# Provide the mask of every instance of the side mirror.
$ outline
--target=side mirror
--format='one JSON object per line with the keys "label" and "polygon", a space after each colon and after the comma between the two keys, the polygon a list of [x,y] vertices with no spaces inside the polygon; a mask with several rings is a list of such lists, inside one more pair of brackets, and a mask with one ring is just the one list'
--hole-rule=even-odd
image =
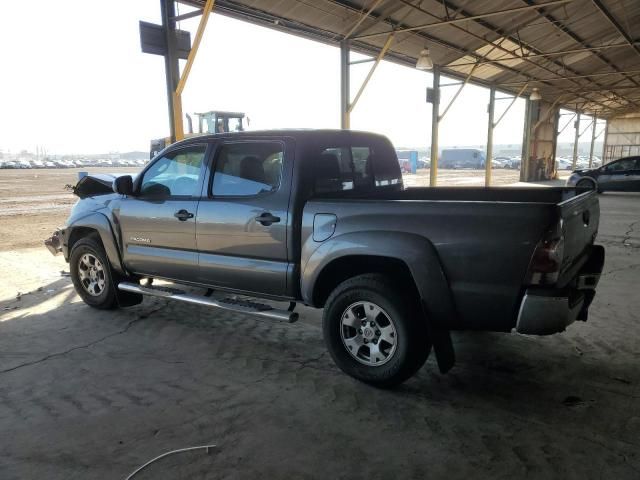
{"label": "side mirror", "polygon": [[129,196],[133,195],[133,178],[129,175],[124,175],[126,176],[121,176],[115,179],[112,186],[114,192],[120,194]]}

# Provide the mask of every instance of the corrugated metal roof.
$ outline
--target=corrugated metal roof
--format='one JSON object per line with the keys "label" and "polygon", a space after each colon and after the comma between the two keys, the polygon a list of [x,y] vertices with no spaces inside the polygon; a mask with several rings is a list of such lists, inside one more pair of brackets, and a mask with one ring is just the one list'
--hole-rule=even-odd
{"label": "corrugated metal roof", "polygon": [[[502,0],[480,1],[458,0],[216,0],[216,12],[337,46],[351,32],[349,41],[353,50],[374,55],[380,50],[390,32],[396,31],[395,38],[385,58],[406,65],[414,65],[420,50],[427,45],[435,63],[441,66],[443,73],[459,77],[471,74],[473,81],[516,93],[528,82],[528,89],[538,87],[545,100],[556,101],[560,105],[607,117],[631,111],[640,111],[640,0],[574,0],[561,3],[556,0]],[[187,4],[203,7],[204,0],[181,0]],[[474,62],[481,62],[474,70]]]}

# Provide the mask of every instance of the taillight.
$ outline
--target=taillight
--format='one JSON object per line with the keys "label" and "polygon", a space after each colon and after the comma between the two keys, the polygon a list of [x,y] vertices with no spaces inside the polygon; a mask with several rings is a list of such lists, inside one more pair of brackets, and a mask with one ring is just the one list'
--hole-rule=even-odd
{"label": "taillight", "polygon": [[530,285],[548,285],[556,283],[558,281],[563,261],[564,253],[564,237],[562,231],[562,224],[560,221],[556,227],[548,231],[538,243],[532,257],[528,272],[526,283]]}

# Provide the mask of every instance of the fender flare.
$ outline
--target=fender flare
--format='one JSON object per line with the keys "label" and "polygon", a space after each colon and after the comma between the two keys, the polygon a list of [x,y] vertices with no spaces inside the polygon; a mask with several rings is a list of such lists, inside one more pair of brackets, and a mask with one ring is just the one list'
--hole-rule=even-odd
{"label": "fender flare", "polygon": [[69,225],[65,228],[65,245],[69,248],[69,240],[75,228],[89,228],[95,230],[99,235],[112,268],[122,275],[126,274],[121,258],[115,234],[112,226],[106,215],[98,212],[94,212],[87,215],[71,221]]}
{"label": "fender flare", "polygon": [[451,321],[457,317],[457,313],[448,281],[435,247],[428,239],[415,234],[390,231],[363,231],[348,233],[332,237],[316,248],[302,267],[301,286],[301,294],[306,303],[313,304],[313,295],[317,280],[324,269],[332,262],[346,256],[362,255],[392,258],[404,262],[410,271],[420,296],[426,314],[434,327],[448,329]]}

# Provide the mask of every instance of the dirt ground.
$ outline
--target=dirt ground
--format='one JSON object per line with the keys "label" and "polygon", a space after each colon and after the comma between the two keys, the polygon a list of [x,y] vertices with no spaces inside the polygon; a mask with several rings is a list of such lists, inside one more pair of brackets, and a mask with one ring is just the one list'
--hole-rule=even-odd
{"label": "dirt ground", "polygon": [[598,241],[608,248],[605,269],[588,323],[578,322],[562,334],[541,338],[511,334],[455,333],[458,363],[448,375],[439,374],[432,357],[416,376],[394,391],[377,390],[347,377],[334,366],[323,345],[318,311],[301,308],[301,321],[288,326],[246,316],[148,298],[140,306],[114,311],[95,311],[84,305],[73,291],[69,278],[60,274],[68,265],[41,247],[0,251],[0,400],[0,479],[123,479],[138,466],[167,451],[197,445],[216,444],[210,455],[200,451],[177,455],[156,463],[134,479],[273,479],[482,479],[640,479],[640,299],[638,293],[640,258],[640,194],[606,194],[601,197],[602,218]]}
{"label": "dirt ground", "polygon": [[[64,188],[66,184],[76,185],[79,171],[108,172],[108,168],[91,168],[56,169],[34,169],[28,170],[0,169],[0,251],[23,248],[42,245],[43,240],[50,235],[55,228],[63,226],[71,208],[77,199],[70,191]],[[118,172],[130,173],[140,171],[136,168],[114,167]]]}
{"label": "dirt ground", "polygon": [[[65,189],[65,185],[77,183],[78,171],[134,173],[140,170],[136,168],[117,167],[109,168],[86,167],[69,169],[44,169],[22,170],[0,169],[0,251],[39,246],[56,228],[63,226],[71,208],[77,199],[69,190]],[[484,184],[484,171],[468,170],[439,170],[439,184],[455,186]],[[494,185],[504,185],[518,182],[519,170],[493,170],[493,181]],[[418,170],[417,175],[405,174],[405,183],[409,186],[427,186],[429,182],[429,170]]]}

